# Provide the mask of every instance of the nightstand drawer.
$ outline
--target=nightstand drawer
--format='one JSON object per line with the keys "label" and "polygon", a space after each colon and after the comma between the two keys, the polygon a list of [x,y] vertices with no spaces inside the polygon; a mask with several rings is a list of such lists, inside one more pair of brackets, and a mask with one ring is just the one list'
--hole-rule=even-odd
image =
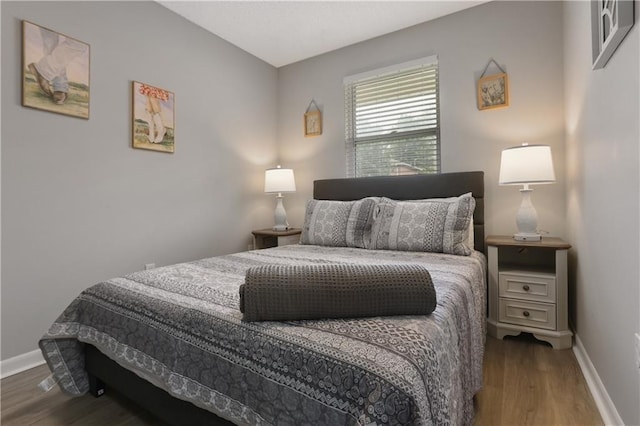
{"label": "nightstand drawer", "polygon": [[300,235],[298,234],[299,235],[279,236],[278,239],[278,246],[291,245],[295,244],[299,244],[300,240]]}
{"label": "nightstand drawer", "polygon": [[253,249],[261,249],[294,244],[298,244],[300,240],[302,230],[298,228],[293,228],[283,231],[276,231],[270,228],[262,229],[252,231],[253,237]]}
{"label": "nightstand drawer", "polygon": [[541,273],[513,271],[508,272],[499,272],[499,296],[526,300],[555,303],[556,301],[556,280],[554,274],[539,272]]}
{"label": "nightstand drawer", "polygon": [[499,305],[499,322],[523,325],[532,327],[556,330],[556,305],[552,304],[529,302],[518,300],[500,298]]}

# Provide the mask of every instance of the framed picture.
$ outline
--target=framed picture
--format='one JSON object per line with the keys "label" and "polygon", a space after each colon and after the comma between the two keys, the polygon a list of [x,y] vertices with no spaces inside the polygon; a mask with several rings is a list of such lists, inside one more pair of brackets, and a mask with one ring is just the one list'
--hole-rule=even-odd
{"label": "framed picture", "polygon": [[628,32],[634,24],[634,0],[598,0],[591,2],[592,59],[592,69],[603,69]]}
{"label": "framed picture", "polygon": [[174,153],[175,119],[175,98],[173,92],[146,84],[133,81],[133,107],[132,140],[133,148],[137,148],[170,153]]}
{"label": "framed picture", "polygon": [[304,125],[305,137],[314,136],[318,136],[322,134],[322,119],[321,112],[318,110],[304,113]]}
{"label": "framed picture", "polygon": [[478,109],[481,110],[501,108],[509,106],[509,97],[508,78],[506,73],[500,73],[479,78],[477,87]]}
{"label": "framed picture", "polygon": [[22,104],[24,106],[85,119],[89,119],[90,89],[90,46],[86,43],[30,22],[23,19]]}

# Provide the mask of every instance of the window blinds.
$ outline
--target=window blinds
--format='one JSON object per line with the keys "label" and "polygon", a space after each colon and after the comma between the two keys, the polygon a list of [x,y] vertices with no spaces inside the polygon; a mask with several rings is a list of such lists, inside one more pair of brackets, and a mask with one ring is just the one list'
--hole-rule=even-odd
{"label": "window blinds", "polygon": [[417,66],[414,62],[410,68],[401,65],[394,71],[375,72],[345,78],[345,122],[347,157],[347,176],[354,177],[385,175],[435,173],[440,171],[438,79],[438,69],[437,60],[432,57]]}

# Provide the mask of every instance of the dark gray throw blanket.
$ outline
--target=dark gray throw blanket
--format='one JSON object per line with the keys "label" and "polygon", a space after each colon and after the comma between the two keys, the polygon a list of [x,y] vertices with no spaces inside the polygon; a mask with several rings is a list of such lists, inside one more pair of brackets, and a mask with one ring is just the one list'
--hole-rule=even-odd
{"label": "dark gray throw blanket", "polygon": [[433,312],[436,306],[436,295],[429,271],[424,266],[413,264],[374,265],[342,264],[294,265],[280,265],[275,264],[250,267],[246,273],[245,284],[240,286],[240,307],[244,321],[267,321],[367,317],[405,315],[427,315]]}

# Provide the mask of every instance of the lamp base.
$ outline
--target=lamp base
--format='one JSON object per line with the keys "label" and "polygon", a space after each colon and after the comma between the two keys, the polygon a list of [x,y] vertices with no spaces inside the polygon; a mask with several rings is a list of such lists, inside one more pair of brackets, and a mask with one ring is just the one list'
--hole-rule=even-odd
{"label": "lamp base", "polygon": [[522,201],[516,216],[516,221],[518,232],[513,236],[516,241],[540,241],[541,237],[537,230],[537,213],[531,201],[530,196],[533,190],[528,188],[528,184],[525,184],[525,188],[520,190],[522,197]]}
{"label": "lamp base", "polygon": [[541,239],[541,235],[539,234],[525,233],[518,233],[513,235],[514,240],[521,241],[540,241]]}
{"label": "lamp base", "polygon": [[274,214],[274,218],[275,224],[273,228],[274,231],[285,231],[289,229],[289,225],[287,220],[286,213],[285,209],[283,205],[283,197],[280,192],[277,197],[277,203],[276,208]]}

